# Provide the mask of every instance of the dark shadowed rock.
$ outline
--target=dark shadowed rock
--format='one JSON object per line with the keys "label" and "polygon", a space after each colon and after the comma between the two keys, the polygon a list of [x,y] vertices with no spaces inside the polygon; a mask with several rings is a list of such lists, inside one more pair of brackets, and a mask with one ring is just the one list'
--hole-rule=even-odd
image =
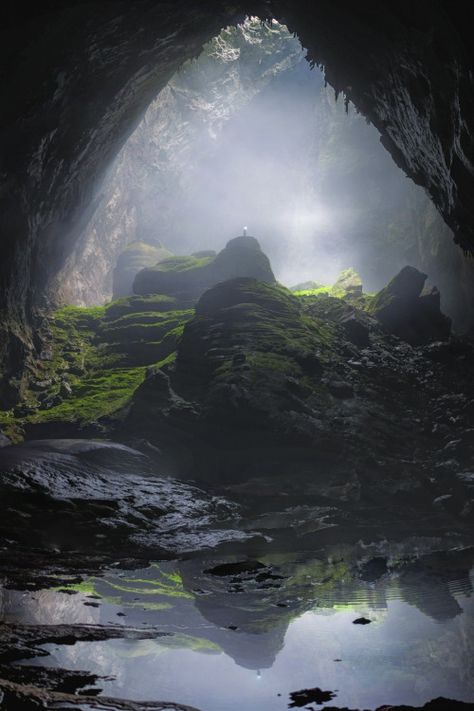
{"label": "dark shadowed rock", "polygon": [[11,442],[9,438],[1,432],[0,433],[0,448],[5,447],[11,445]]}
{"label": "dark shadowed rock", "polygon": [[386,330],[412,345],[421,345],[448,338],[451,330],[451,320],[440,311],[440,294],[436,287],[432,287],[424,291],[423,289],[427,276],[413,267],[407,266],[402,269],[386,287],[377,293],[370,305],[370,311],[380,322]]}
{"label": "dark shadowed rock", "polygon": [[370,345],[369,328],[356,314],[352,313],[341,317],[339,322],[344,328],[348,340],[359,348],[365,348]]}
{"label": "dark shadowed rock", "polygon": [[318,705],[331,700],[336,697],[337,694],[331,691],[324,691],[316,687],[314,688],[301,690],[290,693],[291,704],[289,704],[289,708],[299,708],[308,707],[308,704],[313,703],[318,704]]}
{"label": "dark shadowed rock", "polygon": [[354,396],[354,392],[353,388],[351,384],[343,381],[330,381],[328,384],[329,391],[334,397],[342,399],[349,399]]}

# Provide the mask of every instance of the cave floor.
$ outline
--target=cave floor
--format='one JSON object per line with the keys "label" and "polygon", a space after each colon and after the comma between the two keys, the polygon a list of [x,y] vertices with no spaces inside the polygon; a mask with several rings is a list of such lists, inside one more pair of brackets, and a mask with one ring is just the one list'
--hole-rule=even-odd
{"label": "cave floor", "polygon": [[[26,523],[23,538],[19,529],[1,551],[0,687],[7,709],[52,708],[178,709],[267,711],[290,708],[314,708],[329,700],[332,708],[375,709],[387,704],[420,707],[437,697],[473,702],[474,552],[470,527],[444,509],[393,514],[389,507],[352,508],[346,503],[326,505],[309,489],[303,494],[268,480],[255,480],[245,485],[225,484],[218,492],[164,476],[142,455],[122,445],[58,440],[3,450],[3,460],[10,458],[11,486],[19,472],[36,485],[18,506]],[[40,526],[31,515],[46,481],[51,498]],[[70,517],[69,533],[61,538],[65,515]]]}

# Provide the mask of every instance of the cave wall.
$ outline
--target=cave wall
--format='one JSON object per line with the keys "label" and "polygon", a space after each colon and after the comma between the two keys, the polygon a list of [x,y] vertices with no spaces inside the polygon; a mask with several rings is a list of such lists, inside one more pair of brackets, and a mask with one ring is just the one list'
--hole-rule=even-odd
{"label": "cave wall", "polygon": [[64,262],[88,214],[97,184],[151,100],[185,60],[197,54],[204,43],[217,34],[222,27],[243,19],[246,14],[273,15],[298,34],[312,61],[323,63],[329,83],[345,93],[381,132],[383,143],[402,170],[427,190],[461,246],[468,251],[474,248],[473,165],[474,146],[473,65],[471,31],[474,9],[457,0],[448,4],[440,0],[338,2],[323,0],[278,0],[224,4],[208,0],[197,4],[188,0],[152,2],[46,0],[31,10],[22,4],[9,4],[3,11],[0,49],[2,72],[3,103],[0,119],[0,226],[1,240],[0,290],[3,319],[0,357],[10,372],[30,340],[25,326],[31,323],[34,306],[41,301],[51,279]]}
{"label": "cave wall", "polygon": [[[195,168],[218,150],[223,129],[228,122],[279,76],[297,65],[302,65],[310,73],[299,41],[277,22],[265,26],[258,20],[247,19],[243,24],[226,28],[207,44],[197,59],[185,63],[152,102],[110,168],[95,202],[95,210],[50,286],[50,291],[60,302],[86,306],[105,302],[112,298],[112,273],[120,252],[131,242],[161,243],[178,253],[211,247],[219,250],[232,235],[231,217],[226,212],[226,223],[216,242],[208,216],[193,214],[192,224],[183,224],[183,212],[190,209],[186,203],[193,191],[206,185],[205,190],[197,199],[222,212],[223,195],[213,193],[208,177]],[[239,234],[244,220],[243,214],[238,221]]]}

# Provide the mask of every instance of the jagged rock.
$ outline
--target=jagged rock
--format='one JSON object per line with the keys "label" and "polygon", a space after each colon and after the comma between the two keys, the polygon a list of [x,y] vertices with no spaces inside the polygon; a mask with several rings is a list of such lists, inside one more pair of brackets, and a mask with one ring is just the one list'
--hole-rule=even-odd
{"label": "jagged rock", "polygon": [[223,281],[237,277],[252,277],[264,282],[274,283],[275,279],[268,258],[261,250],[258,241],[250,236],[241,236],[229,241],[224,249],[215,256],[206,251],[204,256],[195,255],[166,259],[152,268],[146,268],[137,274],[133,287],[135,294],[164,294],[176,298],[182,303],[194,303],[208,289]]}
{"label": "jagged rock", "polygon": [[133,294],[133,282],[137,273],[143,268],[155,265],[164,259],[171,257],[172,253],[161,245],[158,246],[139,241],[131,243],[127,247],[119,256],[117,260],[117,264],[113,274],[113,299],[131,295]]}
{"label": "jagged rock", "polygon": [[435,286],[423,291],[427,276],[413,267],[407,266],[398,273],[387,286],[376,294],[370,306],[370,311],[390,333],[413,345],[421,345],[436,341],[445,340],[449,337],[451,328],[451,320],[440,311],[440,296]]}
{"label": "jagged rock", "polygon": [[369,328],[361,319],[357,317],[355,313],[349,314],[342,317],[339,322],[344,328],[348,340],[359,348],[364,348],[370,345]]}
{"label": "jagged rock", "polygon": [[11,440],[4,434],[0,431],[0,448],[2,448],[8,446],[12,444]]}
{"label": "jagged rock", "polygon": [[362,287],[363,289],[362,281],[358,273],[352,268],[348,268],[341,272],[333,286],[333,290],[337,292],[337,291],[341,290],[347,293],[347,294],[357,296],[362,295]]}

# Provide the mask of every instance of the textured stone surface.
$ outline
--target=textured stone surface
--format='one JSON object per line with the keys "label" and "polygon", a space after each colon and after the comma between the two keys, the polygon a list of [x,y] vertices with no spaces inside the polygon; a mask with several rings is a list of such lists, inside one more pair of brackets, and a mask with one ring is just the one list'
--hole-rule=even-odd
{"label": "textured stone surface", "polygon": [[113,273],[113,299],[133,295],[133,282],[138,272],[143,268],[153,266],[164,259],[171,257],[172,255],[170,251],[162,247],[149,244],[142,242],[135,242],[128,245],[126,249],[119,255],[116,266]]}
{"label": "textured stone surface", "polygon": [[148,104],[182,62],[193,55],[226,24],[243,19],[244,14],[274,14],[296,32],[312,58],[325,66],[328,82],[347,95],[380,130],[383,142],[403,171],[427,189],[464,249],[471,250],[474,243],[474,220],[472,204],[473,173],[472,24],[473,9],[457,3],[403,2],[381,6],[373,0],[342,7],[326,0],[310,4],[304,2],[240,3],[230,6],[209,2],[196,4],[188,1],[155,3],[148,0],[139,4],[50,2],[25,14],[23,6],[10,6],[6,14],[2,47],[3,106],[0,147],[2,153],[1,196],[2,260],[0,270],[0,294],[9,315],[3,326],[13,337],[2,336],[2,360],[11,366],[32,342],[22,323],[32,323],[32,310],[69,254],[80,230],[79,215],[85,220],[101,177]]}
{"label": "textured stone surface", "polygon": [[388,331],[413,345],[426,344],[435,341],[448,339],[451,331],[451,320],[440,311],[440,293],[436,287],[428,287],[423,289],[427,276],[411,266],[405,266],[391,281],[386,287],[376,294],[370,306],[370,311]]}
{"label": "textured stone surface", "polygon": [[136,294],[163,294],[176,298],[185,305],[194,303],[207,290],[219,283],[237,277],[252,277],[272,284],[275,280],[268,257],[263,253],[257,240],[250,236],[240,236],[229,241],[225,247],[214,257],[210,256],[198,257],[177,257],[162,261],[152,268],[146,268],[139,272],[134,280],[133,289]]}

